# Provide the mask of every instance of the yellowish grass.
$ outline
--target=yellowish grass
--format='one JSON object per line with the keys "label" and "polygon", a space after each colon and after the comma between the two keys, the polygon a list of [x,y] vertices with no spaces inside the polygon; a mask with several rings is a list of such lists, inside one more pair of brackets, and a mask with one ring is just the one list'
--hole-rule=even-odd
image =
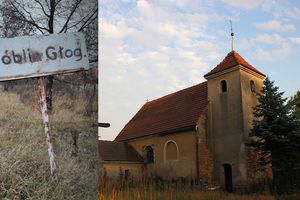
{"label": "yellowish grass", "polygon": [[128,189],[118,191],[114,188],[110,193],[105,194],[101,193],[98,200],[279,200],[277,199],[284,200],[299,200],[299,198],[296,194],[287,196],[276,197],[270,194],[229,194],[224,192],[216,191],[208,191],[186,190],[178,190],[154,191],[152,194],[150,191],[146,192],[140,189]]}
{"label": "yellowish grass", "polygon": [[[50,119],[58,168],[59,182],[53,183],[50,177],[49,160],[45,138],[43,130],[42,121],[39,111],[30,105],[34,104],[33,99],[26,104],[21,102],[19,95],[7,92],[0,92],[0,199],[12,199],[17,200],[30,199],[34,200],[38,199],[63,200],[61,199],[76,200],[83,199],[92,200],[97,199],[98,171],[97,162],[98,158],[97,143],[97,128],[90,126],[98,121],[95,116],[86,117],[83,112],[86,100],[83,98],[83,94],[79,94],[76,99],[66,95],[56,95],[53,103],[54,109]],[[74,156],[74,136],[77,136],[77,147],[78,153]]]}

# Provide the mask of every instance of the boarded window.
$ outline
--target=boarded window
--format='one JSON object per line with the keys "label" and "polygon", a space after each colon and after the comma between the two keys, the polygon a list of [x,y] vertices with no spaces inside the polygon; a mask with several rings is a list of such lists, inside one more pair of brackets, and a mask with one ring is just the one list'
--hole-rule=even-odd
{"label": "boarded window", "polygon": [[222,93],[227,92],[227,82],[224,80],[223,80],[220,82],[221,90]]}
{"label": "boarded window", "polygon": [[166,160],[177,160],[178,158],[178,150],[176,145],[173,141],[169,141],[166,146]]}
{"label": "boarded window", "polygon": [[150,146],[146,146],[145,150],[146,152],[146,157],[147,163],[153,163],[154,161],[154,155],[153,148]]}

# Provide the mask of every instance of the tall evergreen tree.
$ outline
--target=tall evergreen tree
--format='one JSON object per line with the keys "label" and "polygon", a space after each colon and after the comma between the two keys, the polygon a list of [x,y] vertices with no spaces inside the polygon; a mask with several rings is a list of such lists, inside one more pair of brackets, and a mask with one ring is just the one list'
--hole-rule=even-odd
{"label": "tall evergreen tree", "polygon": [[298,153],[299,149],[297,130],[297,121],[292,113],[290,104],[286,104],[286,98],[283,98],[283,92],[278,91],[279,88],[275,86],[273,82],[267,77],[264,82],[261,94],[259,94],[259,104],[255,107],[253,113],[256,119],[253,122],[253,127],[250,133],[251,137],[256,138],[250,144],[257,152],[263,152],[263,155],[260,160],[262,168],[268,164],[272,164],[273,179],[277,192],[288,192],[291,187],[294,183],[291,181],[294,171],[295,165],[297,158],[296,154]]}
{"label": "tall evergreen tree", "polygon": [[300,121],[300,90],[298,90],[296,94],[289,100],[289,103],[292,108],[292,111],[296,118]]}

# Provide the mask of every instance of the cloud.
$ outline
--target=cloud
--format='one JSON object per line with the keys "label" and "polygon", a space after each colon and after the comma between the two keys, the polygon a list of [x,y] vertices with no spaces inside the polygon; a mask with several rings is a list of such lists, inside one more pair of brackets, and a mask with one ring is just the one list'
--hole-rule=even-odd
{"label": "cloud", "polygon": [[223,0],[223,2],[224,2],[230,6],[234,7],[241,8],[249,10],[253,9],[260,5],[264,1],[262,0],[254,0],[256,1],[252,0]]}
{"label": "cloud", "polygon": [[285,15],[291,18],[298,19],[300,19],[300,9],[296,7],[291,8],[285,9]]}
{"label": "cloud", "polygon": [[271,34],[273,35],[267,34],[262,34],[258,35],[255,39],[256,41],[268,44],[280,44],[286,41],[285,40],[285,39],[278,34]]}
{"label": "cloud", "polygon": [[289,40],[293,43],[300,44],[300,37],[290,37]]}
{"label": "cloud", "polygon": [[271,50],[267,50],[263,49],[260,47],[257,48],[251,53],[252,57],[262,61],[279,61],[286,60],[292,55],[293,51],[293,49],[290,43],[281,43],[281,44],[277,46]]}
{"label": "cloud", "polygon": [[111,123],[111,128],[101,130],[100,135],[102,139],[113,139],[130,119],[146,101],[147,99],[151,100],[167,94],[204,81],[203,74],[213,67],[210,63],[216,63],[221,59],[219,53],[222,48],[222,44],[218,43],[213,36],[206,35],[206,27],[209,22],[214,21],[222,20],[223,17],[214,12],[200,13],[185,13],[170,9],[170,6],[162,6],[154,2],[141,0],[134,5],[123,12],[114,3],[111,11],[107,6],[105,11],[100,17],[100,100],[100,112],[101,120]]}
{"label": "cloud", "polygon": [[274,31],[281,32],[286,32],[295,30],[295,26],[292,24],[283,24],[278,20],[270,20],[268,21],[259,23],[255,23],[255,25],[258,29]]}
{"label": "cloud", "polygon": [[252,57],[262,61],[281,61],[289,59],[290,57],[293,53],[293,47],[292,43],[297,42],[297,38],[286,38],[283,36],[279,34],[275,33],[276,34],[260,34],[255,37],[255,38],[247,40],[251,45],[251,48],[253,48],[253,52],[251,53]]}

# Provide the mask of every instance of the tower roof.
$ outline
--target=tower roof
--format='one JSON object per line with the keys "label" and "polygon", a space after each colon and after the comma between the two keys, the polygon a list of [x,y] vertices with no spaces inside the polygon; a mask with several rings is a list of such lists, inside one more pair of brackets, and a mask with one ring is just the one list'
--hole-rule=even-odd
{"label": "tower roof", "polygon": [[230,52],[229,52],[225,58],[214,68],[211,71],[204,75],[204,77],[205,77],[209,76],[218,72],[220,72],[238,65],[241,65],[263,76],[267,76],[261,72],[254,67],[250,64],[241,56],[235,51],[234,50]]}

